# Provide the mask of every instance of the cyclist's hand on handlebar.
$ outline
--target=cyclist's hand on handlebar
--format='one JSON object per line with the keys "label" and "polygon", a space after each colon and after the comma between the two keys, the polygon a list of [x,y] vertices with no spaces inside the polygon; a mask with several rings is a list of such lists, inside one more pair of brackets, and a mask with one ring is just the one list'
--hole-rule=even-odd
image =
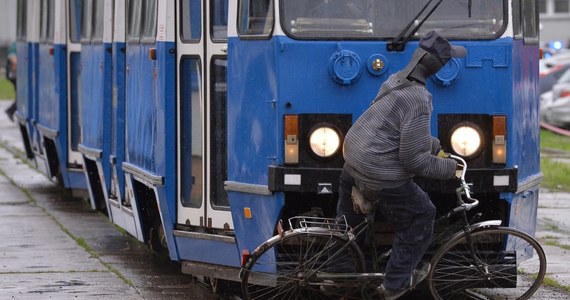
{"label": "cyclist's hand on handlebar", "polygon": [[449,156],[450,154],[445,152],[442,150],[440,150],[437,154],[436,156],[442,158],[449,158]]}
{"label": "cyclist's hand on handlebar", "polygon": [[462,164],[457,163],[456,172],[455,170],[455,175],[457,178],[461,178],[461,177],[464,167]]}

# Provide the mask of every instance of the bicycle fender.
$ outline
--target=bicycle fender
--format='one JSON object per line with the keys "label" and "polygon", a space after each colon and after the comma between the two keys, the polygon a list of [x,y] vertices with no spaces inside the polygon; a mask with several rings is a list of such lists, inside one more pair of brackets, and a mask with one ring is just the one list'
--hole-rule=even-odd
{"label": "bicycle fender", "polygon": [[[486,229],[491,227],[495,227],[499,228],[502,223],[502,220],[488,220],[490,221],[485,221],[477,223],[470,225],[471,232],[474,232],[482,229]],[[460,238],[466,234],[463,230],[458,231],[460,232],[455,233],[452,237],[447,240],[447,242]]]}
{"label": "bicycle fender", "polygon": [[490,221],[485,221],[473,224],[469,227],[474,231],[483,228],[493,227],[497,227],[501,225],[503,221],[499,220],[488,220]]}

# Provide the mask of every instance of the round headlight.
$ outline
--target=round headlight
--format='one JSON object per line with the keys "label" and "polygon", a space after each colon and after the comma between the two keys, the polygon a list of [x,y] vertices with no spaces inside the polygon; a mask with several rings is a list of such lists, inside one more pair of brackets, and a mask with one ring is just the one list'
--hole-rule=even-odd
{"label": "round headlight", "polygon": [[309,138],[310,145],[311,149],[314,153],[320,157],[329,157],[335,154],[338,150],[340,146],[341,142],[340,136],[337,130],[330,127],[320,127],[312,131]]}
{"label": "round headlight", "polygon": [[451,139],[451,145],[454,152],[461,156],[468,157],[472,156],[478,152],[481,146],[481,136],[478,130],[473,127],[465,125],[457,128],[452,132]]}

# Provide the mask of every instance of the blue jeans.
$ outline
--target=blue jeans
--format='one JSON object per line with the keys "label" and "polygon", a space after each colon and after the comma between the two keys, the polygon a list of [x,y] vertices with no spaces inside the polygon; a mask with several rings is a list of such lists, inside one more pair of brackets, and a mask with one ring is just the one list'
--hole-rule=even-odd
{"label": "blue jeans", "polygon": [[345,215],[350,226],[356,226],[364,220],[364,216],[354,212],[351,197],[352,186],[357,186],[366,199],[377,203],[377,208],[380,212],[394,227],[394,238],[391,255],[387,264],[384,285],[387,290],[398,290],[409,286],[411,273],[416,268],[428,247],[432,236],[436,209],[427,194],[410,179],[400,186],[395,188],[387,188],[379,190],[370,189],[356,181],[347,171],[343,170],[340,177],[339,196],[339,201],[337,205],[337,216]]}

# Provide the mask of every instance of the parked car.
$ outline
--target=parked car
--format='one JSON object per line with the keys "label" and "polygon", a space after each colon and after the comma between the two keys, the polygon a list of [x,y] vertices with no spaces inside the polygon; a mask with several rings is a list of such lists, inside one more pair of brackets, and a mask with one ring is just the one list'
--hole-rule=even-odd
{"label": "parked car", "polygon": [[559,127],[570,128],[570,69],[567,69],[559,78],[553,86],[551,90],[541,94],[540,109],[540,113],[541,119],[545,122]]}
{"label": "parked car", "polygon": [[541,60],[539,68],[540,68],[540,94],[550,91],[553,86],[558,80],[570,67],[570,52],[562,52],[556,54],[549,58]]}

